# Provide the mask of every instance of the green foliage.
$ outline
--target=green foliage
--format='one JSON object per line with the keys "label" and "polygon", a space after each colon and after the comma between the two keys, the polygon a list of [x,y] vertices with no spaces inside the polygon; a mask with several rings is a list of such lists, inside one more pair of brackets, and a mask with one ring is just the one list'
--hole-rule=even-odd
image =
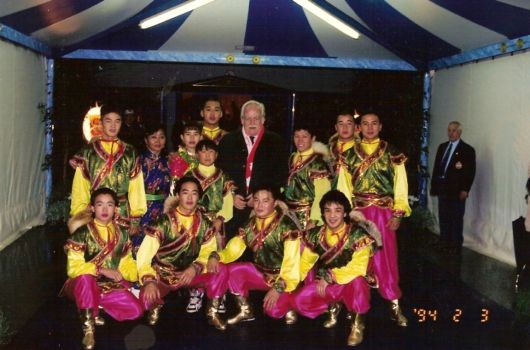
{"label": "green foliage", "polygon": [[58,199],[51,202],[48,207],[46,213],[46,218],[48,223],[58,224],[62,223],[66,223],[69,217],[69,213],[70,209],[71,201],[69,198],[61,198],[63,199]]}

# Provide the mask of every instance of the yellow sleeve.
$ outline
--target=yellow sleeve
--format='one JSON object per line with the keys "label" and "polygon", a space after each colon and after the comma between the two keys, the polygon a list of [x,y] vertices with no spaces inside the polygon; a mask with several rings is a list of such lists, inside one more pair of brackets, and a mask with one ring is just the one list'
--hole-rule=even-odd
{"label": "yellow sleeve", "polygon": [[138,251],[136,261],[139,280],[142,284],[143,277],[148,275],[153,276],[154,279],[158,276],[152,266],[152,259],[156,254],[160,246],[160,244],[157,238],[147,235],[146,235],[143,240]]}
{"label": "yellow sleeve", "polygon": [[394,165],[394,210],[400,211],[404,212],[404,216],[408,217],[410,215],[411,211],[408,200],[408,186],[406,170],[404,163],[398,165]]}
{"label": "yellow sleeve", "polygon": [[371,252],[371,246],[367,246],[357,251],[352,255],[352,259],[350,261],[347,265],[340,268],[335,268],[331,270],[334,277],[334,279],[337,283],[342,285],[350,282],[359,276],[364,276],[366,273]]}
{"label": "yellow sleeve", "polygon": [[96,265],[90,262],[86,262],[84,256],[84,251],[76,251],[69,249],[67,253],[67,274],[69,278],[75,278],[81,275],[88,274],[95,276],[97,276],[97,272]]}
{"label": "yellow sleeve", "polygon": [[138,280],[138,272],[136,262],[133,258],[132,255],[132,251],[131,253],[130,249],[126,256],[121,259],[118,268],[118,270],[126,281],[135,282]]}
{"label": "yellow sleeve", "polygon": [[326,193],[331,189],[331,184],[328,178],[319,178],[314,180],[315,193],[315,197],[312,205],[310,215],[310,220],[317,221],[319,225],[323,224],[322,217],[319,204],[322,197]]}
{"label": "yellow sleeve", "polygon": [[217,214],[217,216],[221,216],[223,217],[225,222],[229,221],[233,216],[233,195],[231,191],[227,191],[227,192],[223,198],[223,204],[221,209]]}
{"label": "yellow sleeve", "polygon": [[199,255],[195,261],[199,263],[205,267],[207,263],[209,257],[211,253],[217,250],[217,241],[214,234],[208,241],[203,243],[200,248]]}
{"label": "yellow sleeve", "polygon": [[129,203],[131,210],[131,216],[136,217],[141,217],[147,210],[147,206],[144,183],[143,174],[140,170],[138,175],[129,181],[128,193],[128,197]]}
{"label": "yellow sleeve", "polygon": [[353,187],[352,180],[352,176],[350,173],[346,171],[344,167],[340,167],[337,182],[337,189],[345,195],[350,203],[351,204],[352,203]]}
{"label": "yellow sleeve", "polygon": [[318,261],[319,257],[319,255],[315,253],[310,249],[306,246],[303,251],[300,260],[300,280],[303,281],[316,262]]}
{"label": "yellow sleeve", "polygon": [[223,250],[219,252],[220,262],[227,264],[236,260],[242,255],[247,247],[243,239],[238,236],[236,236],[230,239]]}
{"label": "yellow sleeve", "polygon": [[73,216],[86,209],[86,208],[90,203],[90,182],[84,177],[81,169],[78,166],[75,171],[74,177],[72,185],[71,202],[70,216]]}
{"label": "yellow sleeve", "polygon": [[280,270],[279,276],[285,283],[285,291],[290,292],[296,289],[297,286],[300,281],[300,238],[293,240],[284,240],[284,255],[282,263]]}

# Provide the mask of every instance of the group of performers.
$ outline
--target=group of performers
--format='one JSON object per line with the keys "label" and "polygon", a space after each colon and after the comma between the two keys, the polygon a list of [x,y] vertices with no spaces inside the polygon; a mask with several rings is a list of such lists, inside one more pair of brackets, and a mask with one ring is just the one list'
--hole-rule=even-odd
{"label": "group of performers", "polygon": [[[289,172],[281,187],[273,181],[254,183],[260,164],[256,158],[265,153],[257,149],[277,141],[277,135],[264,130],[265,110],[261,102],[250,100],[241,109],[243,167],[227,161],[227,147],[237,138],[219,127],[223,109],[217,99],[207,99],[200,111],[204,124],[188,123],[180,131],[181,145],[176,152],[165,154],[166,135],[164,125],[147,125],[145,131],[145,151],[138,156],[135,149],[118,138],[122,112],[109,104],[101,107],[102,136],[90,142],[70,161],[75,170],[72,191],[70,236],[65,245],[68,278],[62,292],[75,301],[80,312],[83,334],[82,344],[85,349],[95,348],[95,326],[105,324],[100,309],[118,321],[137,319],[146,311],[149,324],[156,325],[167,293],[182,288],[190,289],[189,313],[199,310],[205,293],[207,320],[216,329],[225,330],[227,326],[254,319],[254,312],[248,298],[250,290],[265,290],[263,306],[266,315],[294,324],[299,314],[312,319],[328,311],[324,327],[335,327],[342,307],[346,308],[352,323],[347,345],[354,346],[362,342],[365,328],[363,317],[370,309],[370,287],[378,288],[380,295],[389,302],[391,317],[400,327],[408,326],[401,309],[395,233],[403,217],[410,214],[407,198],[406,157],[378,138],[383,124],[375,113],[366,114],[356,119],[350,111],[340,112],[336,120],[336,133],[326,146],[315,141],[314,129],[304,124],[295,125],[294,136],[295,151],[286,162]],[[226,320],[219,315],[225,311],[224,299],[228,292],[236,298],[238,311]],[[275,152],[278,172],[282,166],[281,152]],[[135,283],[140,285],[139,298],[132,293]],[[242,174],[231,174],[231,167]]]}

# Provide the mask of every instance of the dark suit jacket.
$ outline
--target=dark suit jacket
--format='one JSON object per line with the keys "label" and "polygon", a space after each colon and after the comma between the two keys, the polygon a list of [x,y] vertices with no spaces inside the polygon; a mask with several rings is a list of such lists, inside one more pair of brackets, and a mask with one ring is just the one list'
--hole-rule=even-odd
{"label": "dark suit jacket", "polygon": [[[280,188],[286,183],[288,172],[288,156],[284,141],[278,134],[265,130],[264,134],[256,151],[254,159],[252,175],[249,187],[249,194],[257,186],[265,184]],[[219,143],[217,165],[233,179],[238,189],[236,193],[245,196],[246,185],[245,180],[245,171],[246,161],[248,153],[241,128],[224,136]]]}
{"label": "dark suit jacket", "polygon": [[431,195],[444,195],[451,198],[458,198],[460,192],[463,191],[469,192],[471,188],[474,179],[476,167],[475,156],[475,149],[461,139],[453,154],[448,165],[445,179],[440,178],[443,172],[441,165],[441,161],[449,142],[446,142],[439,145],[435,159],[430,191]]}

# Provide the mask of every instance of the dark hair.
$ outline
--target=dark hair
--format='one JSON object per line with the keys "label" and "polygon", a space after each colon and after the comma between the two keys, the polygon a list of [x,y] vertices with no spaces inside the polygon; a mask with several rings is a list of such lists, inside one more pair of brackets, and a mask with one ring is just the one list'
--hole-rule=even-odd
{"label": "dark hair", "polygon": [[275,186],[268,184],[263,184],[256,186],[252,191],[252,193],[253,197],[257,192],[264,191],[270,192],[274,200],[281,200],[281,194],[279,188]]}
{"label": "dark hair", "polygon": [[203,100],[203,101],[202,105],[201,110],[205,108],[207,103],[211,101],[219,103],[219,104],[222,110],[222,104],[220,100],[217,96],[210,96]]}
{"label": "dark hair", "polygon": [[199,199],[202,198],[203,194],[203,190],[201,185],[199,181],[195,177],[189,176],[184,176],[177,181],[175,185],[175,194],[178,194],[185,183],[191,183],[189,182],[196,184],[198,191],[199,195]]}
{"label": "dark hair", "polygon": [[115,206],[119,206],[119,200],[117,195],[116,192],[108,188],[104,187],[102,187],[92,192],[90,199],[90,203],[93,207],[95,205],[95,201],[98,196],[101,195],[109,195],[113,198]]}
{"label": "dark hair", "polygon": [[319,203],[320,208],[322,217],[324,220],[324,214],[325,206],[332,203],[338,204],[344,208],[345,216],[344,221],[349,224],[350,220],[349,213],[351,212],[352,208],[350,203],[345,195],[341,192],[337,190],[330,190],[323,196]]}
{"label": "dark hair", "polygon": [[382,120],[380,115],[379,114],[372,111],[367,111],[361,115],[358,119],[359,119],[359,122],[361,122],[363,117],[367,115],[375,115],[378,119],[379,123],[383,124],[382,123]]}
{"label": "dark hair", "polygon": [[111,113],[115,113],[122,117],[122,108],[119,106],[113,103],[106,103],[101,106],[100,113],[101,118],[107,114]]}
{"label": "dark hair", "polygon": [[202,122],[194,120],[189,120],[191,121],[183,121],[179,124],[178,122],[175,127],[178,135],[184,135],[185,132],[189,130],[197,130],[201,135],[203,126]]}
{"label": "dark hair", "polygon": [[197,143],[196,148],[195,147],[196,152],[203,150],[214,150],[216,153],[218,150],[217,144],[213,141],[209,139],[203,139]]}
{"label": "dark hair", "polygon": [[162,130],[165,136],[166,132],[166,128],[165,124],[154,122],[149,122],[145,124],[144,133],[144,137],[146,138],[151,135],[161,130]]}
{"label": "dark hair", "polygon": [[304,130],[308,132],[311,136],[315,136],[315,131],[314,133],[315,128],[313,124],[306,121],[300,121],[295,123],[293,129],[293,133],[297,131]]}

